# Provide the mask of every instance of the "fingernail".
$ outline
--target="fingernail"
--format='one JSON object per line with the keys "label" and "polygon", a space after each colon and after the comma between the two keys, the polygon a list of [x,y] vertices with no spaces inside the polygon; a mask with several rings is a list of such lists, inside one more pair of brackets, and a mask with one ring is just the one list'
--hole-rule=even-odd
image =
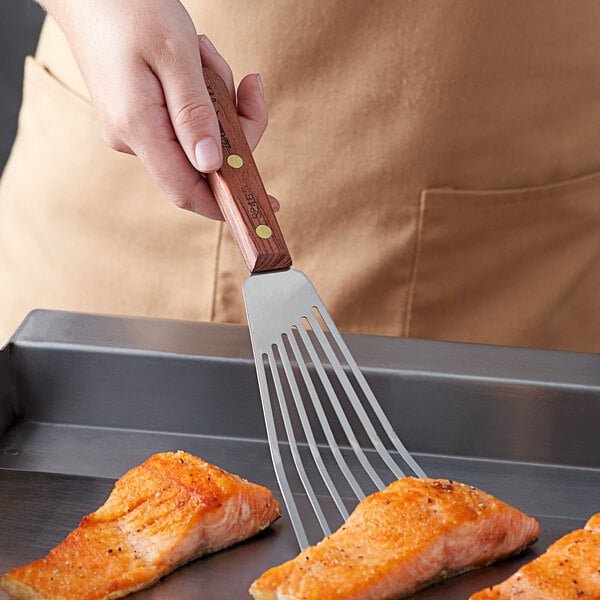
{"label": "fingernail", "polygon": [[207,36],[203,34],[200,39],[201,43],[210,51],[214,53],[218,53],[218,52],[216,48]]}
{"label": "fingernail", "polygon": [[221,155],[220,150],[215,141],[209,137],[205,137],[198,142],[195,147],[196,168],[203,172],[209,172],[217,170],[220,166],[221,162]]}
{"label": "fingernail", "polygon": [[274,212],[278,212],[280,209],[280,205],[279,201],[275,198],[271,196],[269,196],[269,201],[272,208]]}
{"label": "fingernail", "polygon": [[257,84],[262,98],[264,99],[264,89],[261,75],[257,73],[256,78]]}

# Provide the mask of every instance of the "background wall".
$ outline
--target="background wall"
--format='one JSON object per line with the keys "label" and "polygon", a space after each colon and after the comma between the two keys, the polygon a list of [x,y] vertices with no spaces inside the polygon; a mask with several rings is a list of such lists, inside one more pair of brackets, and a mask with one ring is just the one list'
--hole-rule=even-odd
{"label": "background wall", "polygon": [[26,55],[34,53],[45,12],[33,0],[0,0],[0,174],[3,169],[9,154],[17,129],[17,119],[22,93],[23,62]]}

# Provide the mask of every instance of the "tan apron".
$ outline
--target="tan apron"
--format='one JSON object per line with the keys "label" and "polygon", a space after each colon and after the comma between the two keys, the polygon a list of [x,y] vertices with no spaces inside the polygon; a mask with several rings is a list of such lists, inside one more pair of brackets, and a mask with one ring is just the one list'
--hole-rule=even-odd
{"label": "tan apron", "polygon": [[[200,32],[207,33],[238,74],[261,72],[270,109],[270,126],[255,155],[269,191],[281,199],[280,221],[297,267],[309,274],[342,331],[600,352],[600,3],[596,1],[508,1],[470,0],[361,1],[285,0],[245,3],[232,0],[190,0],[186,3]],[[19,134],[0,187],[0,338],[9,334],[29,310],[37,307],[211,321],[244,322],[241,283],[246,270],[224,226],[173,207],[146,175],[137,160],[104,147],[87,92],[59,29],[47,20],[36,57],[27,59]]]}

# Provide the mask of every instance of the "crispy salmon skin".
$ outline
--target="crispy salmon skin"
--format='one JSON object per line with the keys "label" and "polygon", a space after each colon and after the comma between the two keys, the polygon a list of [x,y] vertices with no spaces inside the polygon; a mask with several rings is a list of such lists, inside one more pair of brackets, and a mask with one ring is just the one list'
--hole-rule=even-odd
{"label": "crispy salmon skin", "polygon": [[539,526],[536,520],[474,487],[447,480],[406,477],[395,482],[384,490],[370,495],[359,504],[342,527],[315,546],[305,549],[295,558],[266,572],[251,585],[250,592],[256,600],[389,600],[403,597],[428,584],[477,567],[489,564],[500,558],[519,552],[536,540],[539,534]]}
{"label": "crispy salmon skin", "polygon": [[493,587],[481,591],[471,596],[470,600],[507,600],[511,599],[526,600],[548,599],[555,600],[600,600],[600,512],[589,520],[583,529],[576,530],[564,536],[550,546],[546,552],[531,562],[525,565],[505,581]]}
{"label": "crispy salmon skin", "polygon": [[268,489],[246,481],[182,451],[154,455],[119,479],[105,504],[93,513],[83,518],[79,526],[45,557],[30,564],[14,569],[1,578],[1,587],[13,598],[19,600],[90,600],[119,598],[149,586],[182,564],[200,556],[222,549],[254,535],[270,525],[280,514],[279,505]]}

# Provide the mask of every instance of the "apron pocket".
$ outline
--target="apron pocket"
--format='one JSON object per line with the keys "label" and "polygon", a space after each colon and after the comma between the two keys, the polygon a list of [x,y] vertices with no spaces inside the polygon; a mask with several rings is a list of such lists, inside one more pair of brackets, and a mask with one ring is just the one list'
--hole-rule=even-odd
{"label": "apron pocket", "polygon": [[468,191],[443,188],[423,190],[421,197],[418,236],[410,289],[406,335],[412,337],[547,348],[600,351],[600,326],[598,320],[600,301],[600,172],[567,181],[536,187],[491,191]]}
{"label": "apron pocket", "polygon": [[216,244],[221,224],[175,207],[147,174],[138,158],[113,151],[102,141],[95,112],[90,102],[65,85],[33,57],[26,59],[24,92],[17,136],[0,185],[0,288],[10,293],[0,294],[0,333],[10,333],[29,310],[39,308],[209,321],[212,315],[216,258]]}

